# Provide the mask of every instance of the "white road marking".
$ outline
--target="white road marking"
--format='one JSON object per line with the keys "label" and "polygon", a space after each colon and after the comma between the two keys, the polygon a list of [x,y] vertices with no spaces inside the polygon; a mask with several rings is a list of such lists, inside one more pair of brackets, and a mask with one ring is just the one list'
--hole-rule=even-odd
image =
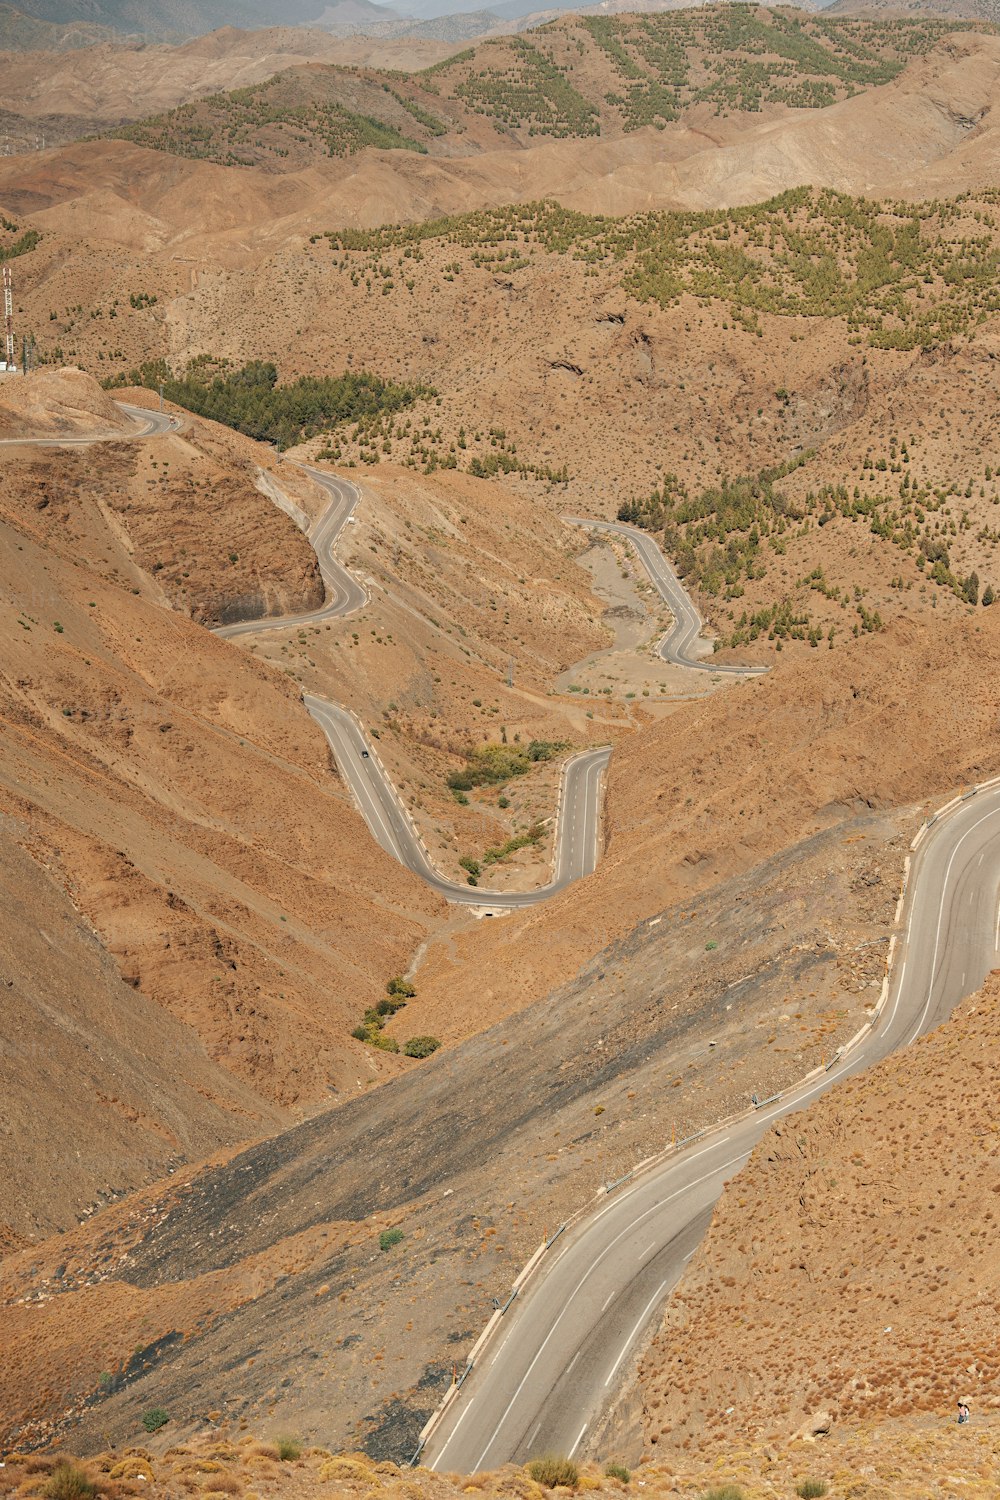
{"label": "white road marking", "polygon": [[443,1457],[445,1452],[450,1444],[454,1439],[465,1418],[475,1403],[475,1396],[469,1400],[455,1426],[450,1436],[438,1456],[438,1463]]}
{"label": "white road marking", "polygon": [[[474,1467],[478,1471],[484,1467],[484,1460],[532,1373],[575,1298],[587,1280],[605,1258],[642,1220],[659,1211],[683,1193],[688,1192],[745,1158],[741,1155],[716,1167],[694,1182],[679,1188],[673,1193],[655,1203],[615,1237],[588,1268],[566,1300],[523,1376]],[[705,1150],[717,1149],[719,1142]],[[620,1208],[622,1199],[612,1207]]]}
{"label": "white road marking", "polygon": [[569,1451],[568,1457],[572,1458],[578,1447],[587,1429],[588,1423],[584,1423],[582,1428],[575,1441]]}
{"label": "white road marking", "polygon": [[958,853],[964,843],[981,825],[997,815],[1000,808],[994,808],[973,823],[956,843],[948,862],[941,890],[933,953],[930,970],[927,998],[914,1034],[914,1038],[922,1032],[931,1005],[937,971],[937,965],[944,911],[951,871]]}
{"label": "white road marking", "polygon": [[651,1310],[668,1285],[665,1280],[650,1300],[637,1323],[628,1337],[625,1344],[605,1382],[605,1389],[611,1383],[634,1340],[645,1323]]}

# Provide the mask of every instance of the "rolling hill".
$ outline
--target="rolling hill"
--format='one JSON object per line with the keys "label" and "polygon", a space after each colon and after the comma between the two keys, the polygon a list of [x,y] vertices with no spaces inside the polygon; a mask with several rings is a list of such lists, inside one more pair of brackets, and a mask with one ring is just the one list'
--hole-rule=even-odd
{"label": "rolling hill", "polygon": [[61,28],[86,23],[108,28],[114,31],[145,36],[195,36],[226,26],[253,28],[275,25],[307,25],[328,17],[333,20],[340,5],[347,5],[353,19],[363,12],[372,19],[385,19],[388,11],[365,0],[282,0],[209,0],[19,0],[18,9],[29,17]]}
{"label": "rolling hill", "polygon": [[79,20],[66,24],[59,24],[27,14],[23,7],[16,8],[7,4],[0,4],[0,52],[64,51],[89,47],[114,38],[116,34],[112,28],[97,26],[82,15]]}
{"label": "rolling hill", "polygon": [[542,139],[617,138],[651,125],[660,130],[696,111],[707,119],[782,110],[818,110],[896,79],[909,61],[927,55],[956,25],[941,21],[840,20],[735,4],[641,16],[560,18],[528,36],[497,37],[406,77],[370,71],[314,67],[294,70],[247,89],[206,98],[112,132],[113,137],[174,154],[231,165],[266,165],[276,171],[374,146],[403,148],[452,157],[491,148],[523,147]]}

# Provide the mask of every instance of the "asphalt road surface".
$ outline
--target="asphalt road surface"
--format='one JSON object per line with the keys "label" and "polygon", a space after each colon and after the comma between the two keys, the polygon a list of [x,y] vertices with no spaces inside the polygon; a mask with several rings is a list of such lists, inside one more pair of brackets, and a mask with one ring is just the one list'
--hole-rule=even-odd
{"label": "asphalt road surface", "polygon": [[352,613],[367,602],[368,596],[361,584],[334,557],[334,548],[360,499],[360,490],[356,485],[311,468],[304,471],[331,497],[325,511],[307,535],[317,556],[326,592],[326,602],[319,609],[295,615],[241,622],[219,628],[216,633],[226,638],[257,634],[270,630],[317,623]]}
{"label": "asphalt road surface", "polygon": [[357,720],[345,709],[312,695],[305,695],[304,702],[327,736],[342,775],[349,786],[373,836],[385,850],[454,903],[505,911],[542,902],[575,881],[595,870],[599,854],[601,778],[610,758],[610,748],[584,752],[570,759],[564,770],[556,833],[556,869],[550,882],[529,892],[496,892],[449,881],[435,870],[398,795]]}
{"label": "asphalt road surface", "polygon": [[164,435],[181,427],[180,419],[167,413],[128,405],[124,403],[116,403],[123,412],[140,425],[136,432],[109,433],[103,437],[87,436],[53,436],[40,438],[6,439],[0,440],[0,446],[87,446],[96,442],[129,441]]}
{"label": "asphalt road surface", "polygon": [[809,1081],[730,1128],[704,1137],[613,1193],[553,1246],[485,1349],[420,1461],[436,1469],[469,1473],[549,1453],[572,1455],[586,1448],[587,1437],[628,1368],[631,1354],[660,1317],[667,1297],[702,1236],[724,1183],[740,1170],[758,1139],[775,1119],[801,1108],[822,1092],[937,1026],[1000,960],[1000,789],[984,789],[932,826],[914,858],[903,936],[896,952],[886,1004],[872,1033],[820,1078]]}
{"label": "asphalt road surface", "polygon": [[[600,851],[600,806],[603,775],[611,755],[608,746],[573,756],[564,769],[556,834],[555,870],[549,883],[529,892],[503,893],[448,881],[433,868],[400,798],[357,721],[345,709],[308,694],[304,702],[326,734],[339,767],[374,837],[386,850],[451,901],[485,910],[505,911],[542,902],[595,869]],[[240,622],[221,627],[215,633],[230,639],[347,616],[363,606],[369,598],[364,588],[336,558],[333,551],[360,498],[359,486],[310,467],[304,470],[330,495],[328,506],[308,534],[318,559],[327,597],[322,607],[295,615]],[[118,403],[121,410],[138,424],[134,432],[120,435],[124,441],[165,435],[182,427],[181,420],[171,414]],[[49,446],[80,445],[115,440],[119,435],[4,440],[9,443]]]}
{"label": "asphalt road surface", "polygon": [[[607,746],[573,756],[564,769],[555,840],[555,869],[550,882],[529,892],[497,892],[447,880],[432,865],[398,793],[356,718],[341,706],[307,693],[303,702],[326,735],[340,771],[375,839],[386,851],[452,902],[487,910],[506,911],[544,901],[574,881],[593,872],[599,856],[602,777],[611,755]],[[241,622],[218,628],[216,633],[229,639],[351,615],[368,601],[364,588],[334,556],[334,549],[359,500],[358,486],[311,468],[305,471],[328,492],[331,501],[308,535],[317,555],[327,592],[326,603],[316,610],[296,615]]]}
{"label": "asphalt road surface", "polygon": [[741,676],[760,675],[770,670],[764,666],[721,665],[694,654],[703,630],[703,622],[693,602],[662,552],[650,536],[636,528],[623,524],[566,516],[563,521],[592,530],[620,535],[630,542],[653,585],[673,614],[673,622],[659,644],[658,653],[666,662],[693,670]]}

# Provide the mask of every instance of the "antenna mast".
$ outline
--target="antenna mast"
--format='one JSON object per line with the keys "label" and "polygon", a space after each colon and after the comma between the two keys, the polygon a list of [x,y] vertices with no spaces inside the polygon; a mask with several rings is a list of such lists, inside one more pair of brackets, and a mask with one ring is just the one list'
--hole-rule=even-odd
{"label": "antenna mast", "polygon": [[12,279],[9,264],[5,264],[3,274],[5,332],[5,355],[8,368],[12,370],[15,366],[15,350],[13,326],[13,312]]}

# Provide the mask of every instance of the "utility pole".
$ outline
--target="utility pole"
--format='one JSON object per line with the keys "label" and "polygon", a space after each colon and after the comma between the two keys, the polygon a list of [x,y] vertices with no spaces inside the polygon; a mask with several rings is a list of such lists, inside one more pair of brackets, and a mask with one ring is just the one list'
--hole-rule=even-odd
{"label": "utility pole", "polygon": [[5,346],[5,355],[7,366],[11,369],[15,367],[15,349],[13,327],[13,309],[12,278],[9,264],[5,263],[3,273],[4,304]]}

